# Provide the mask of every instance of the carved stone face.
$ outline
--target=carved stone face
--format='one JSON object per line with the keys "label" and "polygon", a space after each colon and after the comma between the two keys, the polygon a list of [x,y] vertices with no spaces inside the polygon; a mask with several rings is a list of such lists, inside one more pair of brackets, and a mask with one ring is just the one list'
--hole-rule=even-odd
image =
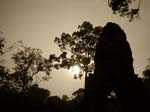
{"label": "carved stone face", "polygon": [[104,40],[109,41],[107,42],[112,41],[110,42],[117,41],[123,41],[121,40],[125,41],[126,40],[126,36],[124,32],[118,24],[110,22],[109,21],[106,25],[105,27],[104,25],[103,31],[101,35],[101,39]]}
{"label": "carved stone face", "polygon": [[118,74],[122,76],[121,74],[125,74],[123,75],[126,76],[130,74],[134,74],[133,63],[133,61],[131,49],[129,44],[126,39],[126,36],[124,32],[120,27],[120,26],[114,23],[109,22],[109,23],[105,24],[107,25],[103,28],[103,31],[101,35],[98,43],[97,46],[95,60],[95,70],[98,72],[105,72],[108,74]]}

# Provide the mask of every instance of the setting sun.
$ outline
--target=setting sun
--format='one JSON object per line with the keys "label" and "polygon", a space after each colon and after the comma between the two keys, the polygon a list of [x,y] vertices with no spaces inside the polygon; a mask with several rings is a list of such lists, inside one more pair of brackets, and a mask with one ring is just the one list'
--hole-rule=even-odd
{"label": "setting sun", "polygon": [[75,75],[78,75],[80,72],[80,67],[77,65],[73,66],[70,68],[71,72]]}

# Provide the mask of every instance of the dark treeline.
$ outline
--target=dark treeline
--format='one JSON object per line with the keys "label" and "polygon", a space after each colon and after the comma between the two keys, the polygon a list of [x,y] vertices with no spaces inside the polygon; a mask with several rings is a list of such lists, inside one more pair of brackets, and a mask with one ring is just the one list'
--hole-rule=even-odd
{"label": "dark treeline", "polygon": [[[81,112],[82,105],[84,97],[84,89],[80,89],[76,91],[71,95],[73,95],[72,99],[70,99],[65,95],[61,98],[58,96],[51,96],[49,91],[45,89],[37,87],[39,86],[37,85],[32,85],[28,90],[28,92],[24,93],[14,93],[14,91],[13,90],[9,90],[6,86],[0,88],[0,108],[1,112],[8,112],[12,111],[19,112]],[[111,93],[109,96],[105,105],[106,112],[122,112],[120,103],[116,96],[117,95],[113,92],[111,92]],[[148,81],[150,82],[150,79],[146,79],[145,85],[150,87],[150,85],[150,83],[147,83]],[[149,91],[150,91],[150,89],[149,87]],[[150,94],[149,92],[149,96],[150,96]]]}
{"label": "dark treeline", "polygon": [[34,85],[28,89],[28,92],[24,93],[12,93],[14,92],[10,90],[6,90],[8,89],[4,87],[1,87],[0,92],[0,107],[1,112],[11,112],[9,111],[18,112],[77,112],[79,104],[80,104],[82,98],[78,96],[71,100],[70,101],[66,95],[65,95],[61,98],[58,96],[50,96],[50,92],[49,91],[42,88],[39,88],[38,85]]}

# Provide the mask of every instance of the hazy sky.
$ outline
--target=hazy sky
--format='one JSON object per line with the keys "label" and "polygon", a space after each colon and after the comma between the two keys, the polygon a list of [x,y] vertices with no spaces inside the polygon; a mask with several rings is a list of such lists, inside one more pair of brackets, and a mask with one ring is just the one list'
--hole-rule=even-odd
{"label": "hazy sky", "polygon": [[[39,48],[43,50],[43,55],[48,57],[50,53],[58,53],[58,49],[56,45],[53,41],[56,36],[60,36],[62,32],[71,33],[76,30],[77,30],[77,26],[81,24],[83,21],[87,21],[91,22],[95,26],[103,26],[110,21],[118,23],[122,27],[126,33],[127,37],[133,52],[135,73],[141,74],[145,67],[147,63],[146,59],[150,57],[150,44],[149,46],[150,40],[150,12],[149,14],[150,8],[150,4],[149,0],[142,0],[140,8],[140,18],[135,21],[131,22],[124,18],[121,18],[117,15],[113,15],[111,10],[107,5],[108,0],[0,0],[0,31],[4,32],[3,36],[6,40],[8,45],[10,45],[20,40],[23,40],[24,45]],[[48,89],[52,92],[52,95],[60,95],[66,94],[70,96],[72,92],[83,86],[85,80],[74,80],[72,73],[66,70],[56,71],[56,70],[51,73],[52,77],[48,82],[41,82],[41,86]]]}

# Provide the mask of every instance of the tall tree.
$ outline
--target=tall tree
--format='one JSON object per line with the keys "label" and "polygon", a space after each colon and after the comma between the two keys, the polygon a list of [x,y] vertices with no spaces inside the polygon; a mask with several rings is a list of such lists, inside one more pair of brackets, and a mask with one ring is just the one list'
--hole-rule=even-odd
{"label": "tall tree", "polygon": [[14,80],[14,83],[19,87],[21,87],[21,91],[23,91],[23,92],[29,87],[33,80],[33,77],[39,73],[40,72],[45,72],[47,75],[48,76],[50,75],[51,67],[52,67],[52,63],[49,62],[48,59],[44,58],[42,55],[42,51],[40,49],[28,47],[23,47],[23,49],[20,49],[17,53],[13,55],[12,59],[13,59],[16,65],[14,68],[14,70],[15,72],[11,75]]}
{"label": "tall tree", "polygon": [[59,69],[60,68],[66,68],[68,69],[75,65],[79,66],[81,70],[79,75],[77,74],[75,74],[75,78],[80,78],[85,74],[86,78],[89,72],[93,72],[94,68],[94,59],[96,47],[96,44],[98,40],[99,36],[102,31],[102,27],[100,26],[93,27],[93,25],[89,22],[85,21],[80,25],[78,26],[78,30],[72,33],[71,35],[67,33],[62,33],[60,37],[56,37],[54,41],[59,46],[61,53],[57,58],[55,55],[50,55],[51,62],[53,60],[58,63],[55,64],[55,68]]}
{"label": "tall tree", "polygon": [[[138,17],[139,17],[139,12],[140,8],[141,0],[108,0],[108,2],[109,8],[110,6],[114,14],[118,14],[122,17],[126,17],[130,19],[128,20],[131,21]],[[132,5],[136,2],[138,2],[138,6],[136,8],[132,8],[134,7],[130,5]]]}
{"label": "tall tree", "polygon": [[[2,90],[3,92],[4,89],[7,90],[12,86],[10,86],[9,75],[9,70],[0,63],[0,92]],[[2,36],[3,32],[1,30],[0,32],[0,56],[2,56],[4,54],[5,40]],[[0,62],[3,62],[3,60],[0,60]]]}

